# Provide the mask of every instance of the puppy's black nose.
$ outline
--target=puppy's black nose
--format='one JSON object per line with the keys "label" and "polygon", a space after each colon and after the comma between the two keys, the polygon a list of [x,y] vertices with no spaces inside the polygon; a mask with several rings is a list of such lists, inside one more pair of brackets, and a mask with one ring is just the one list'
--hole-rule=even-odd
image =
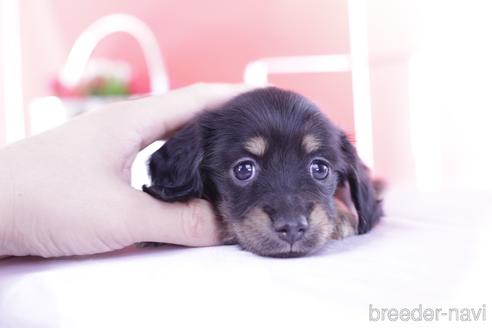
{"label": "puppy's black nose", "polygon": [[301,216],[294,218],[277,218],[273,223],[273,227],[279,238],[291,244],[291,245],[302,238],[304,234],[308,227],[308,222],[305,216]]}

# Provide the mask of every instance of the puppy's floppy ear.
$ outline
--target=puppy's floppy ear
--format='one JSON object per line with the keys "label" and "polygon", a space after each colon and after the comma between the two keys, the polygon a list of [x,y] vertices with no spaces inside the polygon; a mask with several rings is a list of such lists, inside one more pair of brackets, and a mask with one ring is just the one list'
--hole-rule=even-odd
{"label": "puppy's floppy ear", "polygon": [[203,190],[203,185],[200,170],[200,166],[203,155],[201,131],[198,122],[195,120],[178,132],[170,139],[158,150],[152,155],[149,161],[149,172],[152,183],[150,187],[143,186],[143,190],[154,197],[166,201],[186,201],[193,198],[198,198],[202,196]]}
{"label": "puppy's floppy ear", "polygon": [[347,180],[349,184],[351,197],[359,218],[358,229],[358,234],[363,234],[371,230],[373,226],[377,223],[383,214],[381,200],[377,199],[377,196],[367,168],[362,162],[357,154],[355,149],[349,141],[344,133],[340,131],[340,145],[344,159],[344,165],[343,180]]}

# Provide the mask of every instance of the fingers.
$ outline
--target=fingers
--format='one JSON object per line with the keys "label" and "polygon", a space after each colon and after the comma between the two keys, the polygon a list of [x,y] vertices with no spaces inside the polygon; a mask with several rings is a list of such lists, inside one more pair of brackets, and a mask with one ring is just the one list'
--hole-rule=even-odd
{"label": "fingers", "polygon": [[253,87],[242,84],[223,84],[216,83],[212,84],[196,84],[161,95],[134,100],[126,102],[130,121],[134,123],[143,140],[143,147],[171,133],[182,126],[199,112],[205,109],[213,108],[242,93],[251,90]]}
{"label": "fingers", "polygon": [[147,241],[167,243],[190,246],[210,246],[220,244],[219,239],[219,225],[210,203],[200,199],[194,200],[188,203],[167,203],[156,200],[142,192],[135,190],[131,198],[131,206],[127,218],[127,224],[134,243],[138,242]]}

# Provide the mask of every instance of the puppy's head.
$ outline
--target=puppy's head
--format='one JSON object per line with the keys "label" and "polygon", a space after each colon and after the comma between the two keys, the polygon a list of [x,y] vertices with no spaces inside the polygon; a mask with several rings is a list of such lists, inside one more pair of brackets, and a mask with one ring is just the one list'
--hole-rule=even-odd
{"label": "puppy's head", "polygon": [[[282,257],[299,256],[320,248],[329,240],[339,238],[349,230],[361,233],[368,231],[381,215],[381,208],[365,169],[345,135],[328,121],[313,104],[298,94],[274,88],[267,88],[253,91],[240,95],[216,110],[203,113],[182,129],[151,157],[149,164],[152,185],[143,189],[154,196],[166,201],[184,201],[197,197],[206,198],[214,204],[224,224],[225,239],[236,241],[246,249],[261,255]],[[348,185],[357,216],[355,221],[337,213],[334,197],[338,187]]]}

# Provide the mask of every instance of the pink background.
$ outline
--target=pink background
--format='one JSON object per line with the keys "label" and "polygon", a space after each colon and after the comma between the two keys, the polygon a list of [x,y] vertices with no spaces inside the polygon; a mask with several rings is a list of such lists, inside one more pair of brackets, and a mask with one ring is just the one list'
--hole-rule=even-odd
{"label": "pink background", "polygon": [[[26,68],[26,98],[35,97],[46,93],[46,82],[62,63],[74,41],[87,25],[104,15],[116,12],[130,13],[145,21],[156,35],[168,66],[172,89],[199,81],[220,81],[241,82],[246,63],[261,57],[345,53],[349,52],[347,5],[345,1],[263,1],[259,0],[243,1],[214,0],[208,1],[103,1],[73,1],[53,0],[50,6],[40,9],[51,12],[49,16],[23,20],[25,28],[24,49]],[[273,81],[286,87],[295,88],[315,100],[341,124],[351,130],[352,122],[350,73],[315,74],[277,79]],[[125,34],[112,36],[104,41],[96,51],[95,56],[123,59],[133,64],[138,78],[139,91],[149,91],[146,69],[142,54],[136,42]],[[40,28],[52,34],[50,44],[38,37]],[[31,15],[32,2],[23,2],[23,11],[27,16]],[[44,54],[51,67],[39,68],[39,60]],[[32,78],[38,71],[39,79]],[[44,24],[48,18],[52,22]]]}
{"label": "pink background", "polygon": [[[132,14],[146,22],[155,33],[165,58],[170,77],[171,87],[175,88],[199,81],[208,82],[217,81],[240,82],[247,63],[261,57],[350,53],[347,4],[346,0],[268,0],[229,1],[225,0],[195,1],[187,0],[157,0],[82,1],[46,0],[42,1],[21,1],[21,24],[22,34],[24,101],[26,106],[34,98],[50,94],[49,82],[60,70],[75,39],[90,23],[107,14],[118,12]],[[410,153],[408,118],[408,58],[411,51],[410,26],[413,8],[406,0],[369,0],[368,17],[369,48],[371,57],[371,83],[375,144],[375,169],[378,174],[403,182],[413,180],[413,160]],[[311,74],[274,77],[272,83],[299,91],[315,101],[341,127],[353,134],[351,77],[349,73]],[[127,35],[119,34],[106,39],[97,49],[94,56],[125,60],[131,63],[137,76],[138,89],[143,92],[148,90],[146,67],[137,43]]]}

